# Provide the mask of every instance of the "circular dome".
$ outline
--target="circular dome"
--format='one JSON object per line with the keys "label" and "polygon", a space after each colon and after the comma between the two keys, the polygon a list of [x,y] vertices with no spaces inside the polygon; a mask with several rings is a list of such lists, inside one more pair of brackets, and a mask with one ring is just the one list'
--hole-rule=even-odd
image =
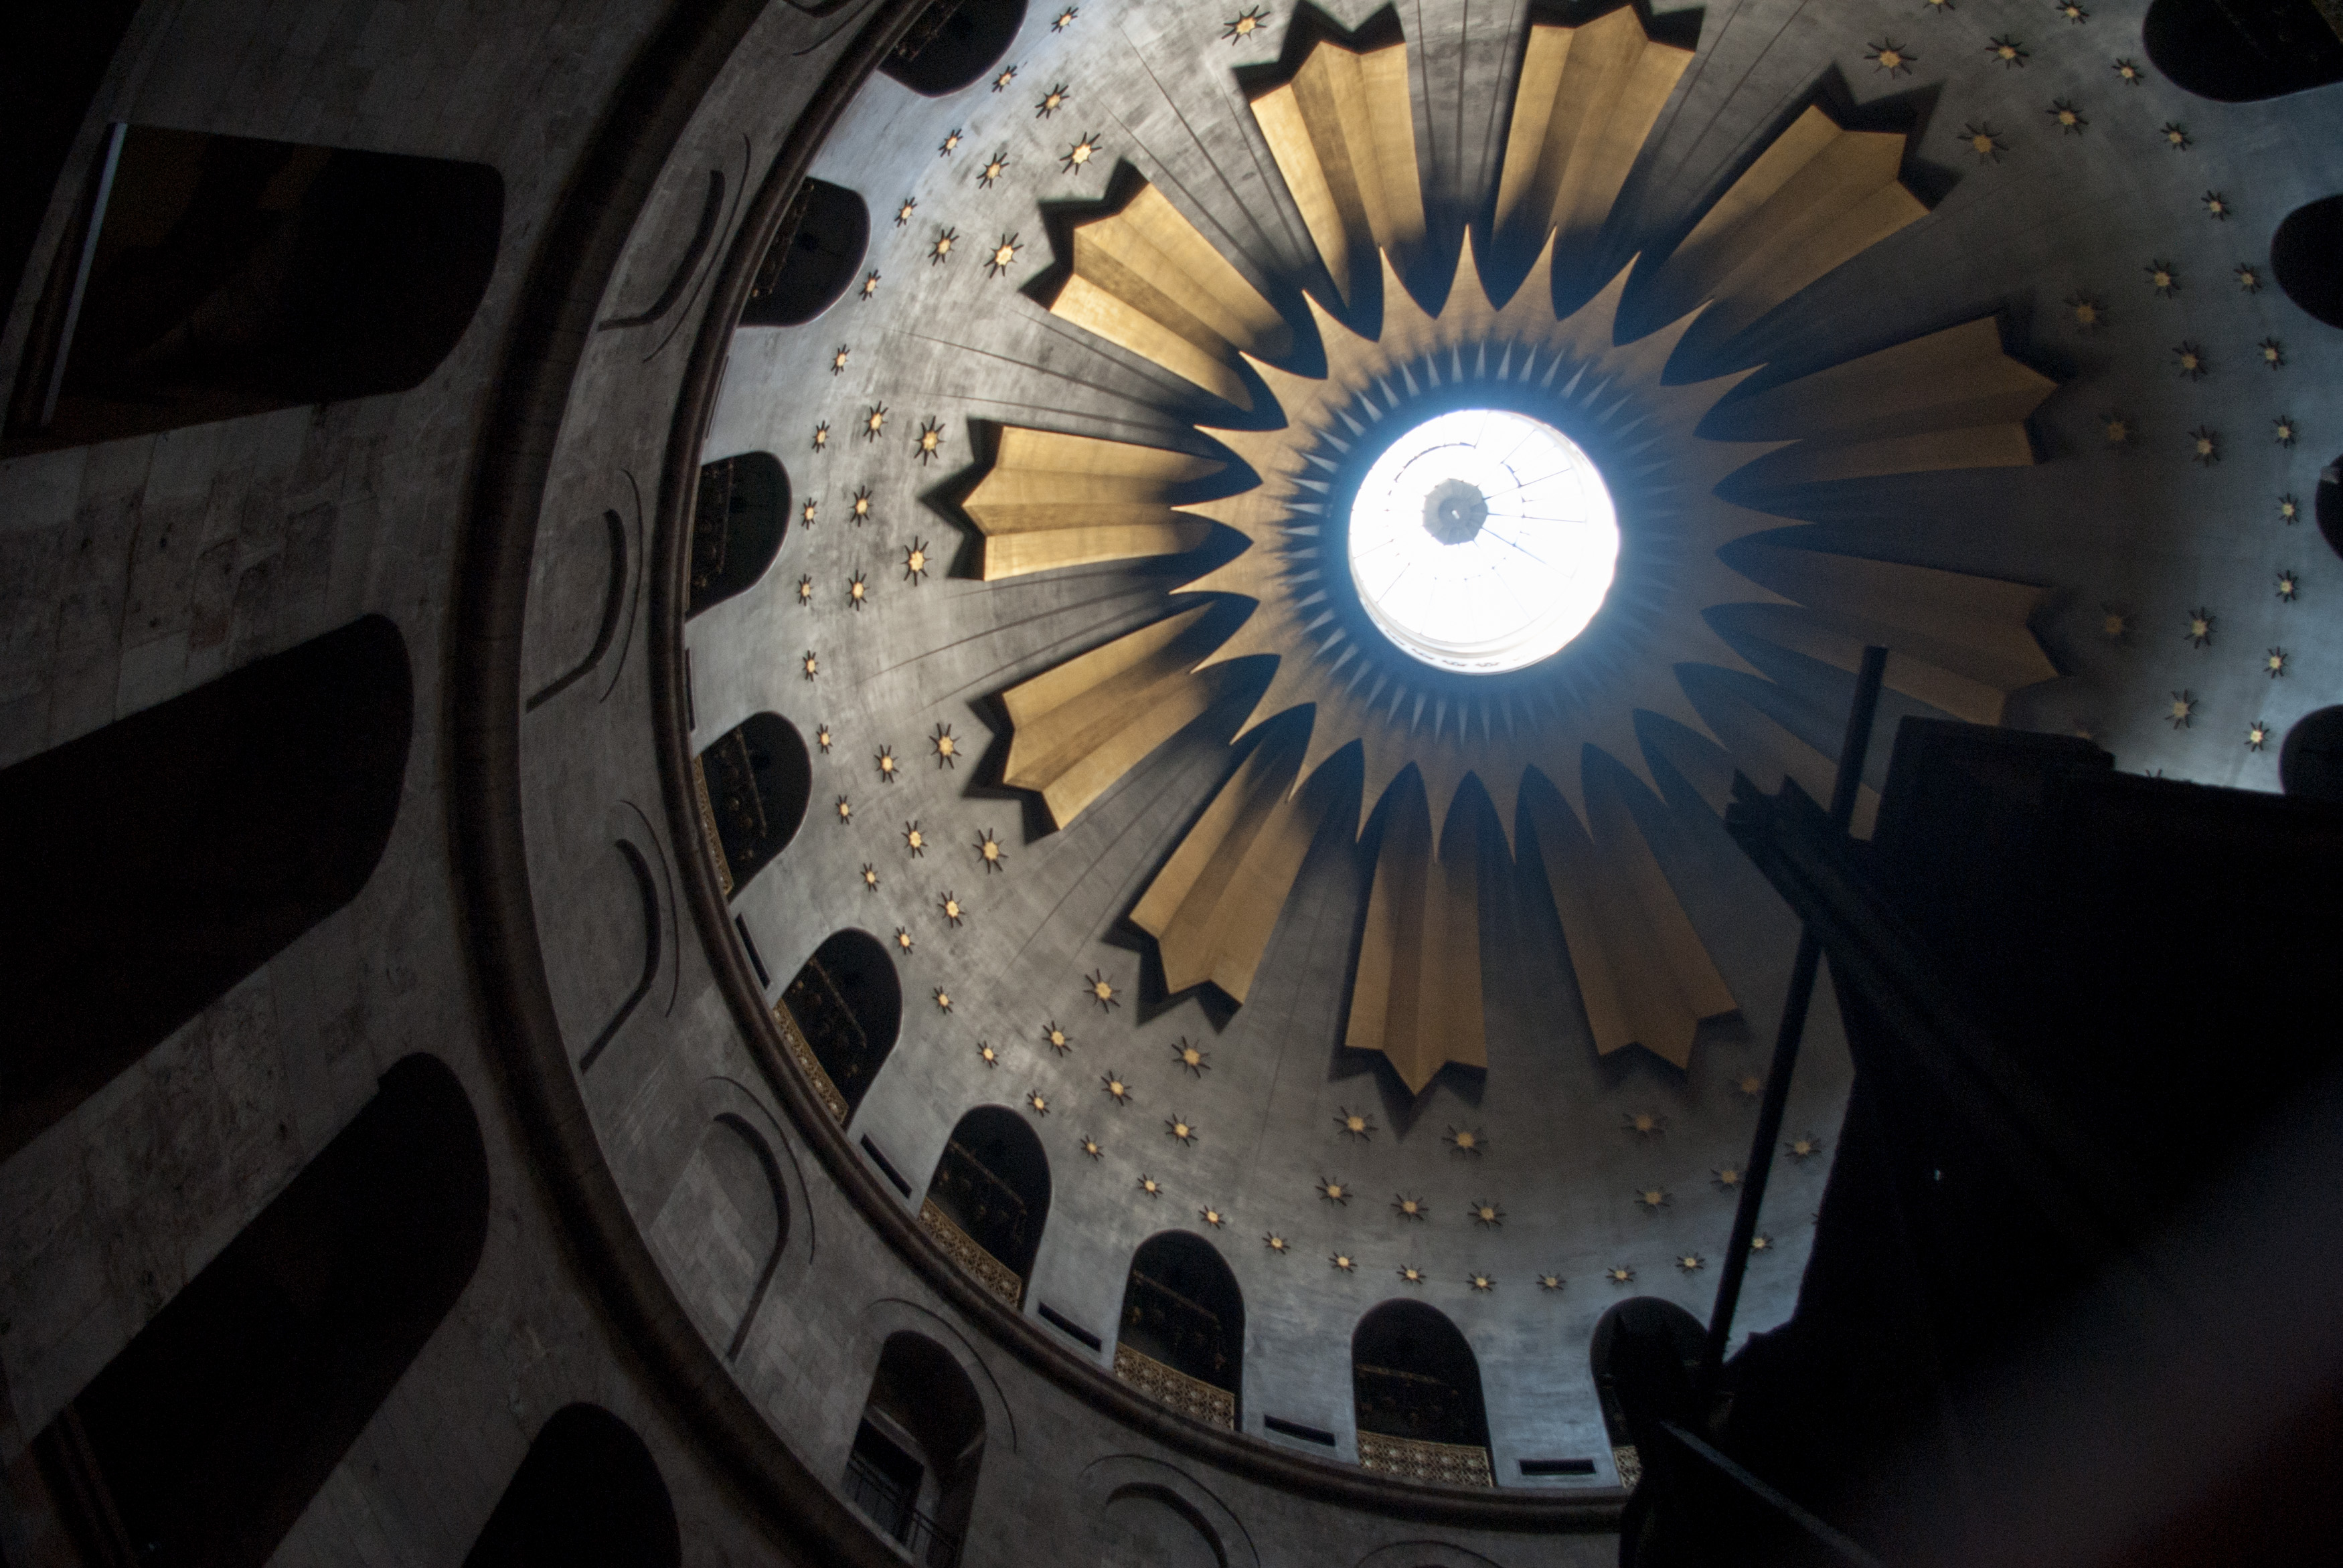
{"label": "circular dome", "polygon": [[1402,434],[1369,467],[1350,509],[1347,553],[1352,579],[1369,617],[1389,639],[1414,658],[1439,668],[1480,675],[1516,670],[1554,655],[1584,630],[1601,606],[1614,578],[1620,544],[1615,508],[1600,472],[1582,449],[1560,430],[1534,417],[1500,409],[1467,408],[1439,415]]}

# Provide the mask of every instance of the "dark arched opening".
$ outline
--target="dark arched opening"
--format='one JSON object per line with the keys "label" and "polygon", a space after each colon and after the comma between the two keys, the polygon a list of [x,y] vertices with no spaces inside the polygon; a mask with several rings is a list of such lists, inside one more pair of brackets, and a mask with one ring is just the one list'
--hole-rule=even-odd
{"label": "dark arched opening", "polygon": [[1186,1231],[1165,1231],[1149,1239],[1135,1251],[1129,1271],[1119,1324],[1114,1370],[1121,1380],[1198,1421],[1232,1430],[1238,1428],[1244,1323],[1242,1292],[1226,1262],[1208,1241]]}
{"label": "dark arched opening", "polygon": [[[1622,1395],[1623,1375],[1630,1396],[1638,1398],[1652,1374],[1646,1361],[1658,1363],[1663,1373],[1668,1355],[1684,1370],[1687,1390],[1704,1352],[1705,1328],[1681,1306],[1657,1298],[1639,1297],[1614,1304],[1597,1319],[1590,1346],[1590,1364],[1621,1485],[1634,1489],[1643,1474],[1639,1452]],[[1633,1333],[1643,1333],[1664,1347],[1664,1353],[1641,1360],[1623,1354],[1622,1324]]]}
{"label": "dark arched opening", "polygon": [[1046,1220],[1051,1196],[1051,1179],[1046,1155],[1037,1137],[1021,1115],[1000,1107],[980,1107],[967,1113],[955,1127],[929,1184],[920,1216],[924,1225],[953,1260],[1011,1306],[1021,1303]]}
{"label": "dark arched opening", "polygon": [[43,1468],[78,1534],[99,1546],[90,1561],[199,1563],[214,1568],[254,1568],[267,1560],[462,1292],[478,1263],[487,1229],[489,1178],[478,1126],[464,1088],[444,1063],[420,1053],[394,1064],[360,1113],[114,1358],[35,1441]]}
{"label": "dark arched opening", "polygon": [[740,322],[748,327],[785,327],[803,324],[821,314],[844,293],[867,252],[870,231],[869,211],[861,196],[853,191],[821,180],[808,178],[792,199],[755,275]]}
{"label": "dark arched opening", "polygon": [[2194,95],[2226,103],[2258,100],[2343,80],[2343,37],[2321,12],[2318,0],[2154,0],[2143,22],[2143,38],[2152,63],[2176,84]]}
{"label": "dark arched opening", "polygon": [[828,937],[789,982],[777,1014],[793,1054],[819,1095],[841,1123],[850,1120],[895,1044],[901,1018],[901,987],[890,957],[875,937],[849,929]]}
{"label": "dark arched opening", "polygon": [[401,799],[414,699],[404,639],[387,618],[372,615],[0,771],[0,934],[12,960],[11,1014],[0,1050],[0,1158],[15,1151],[284,947],[358,894],[383,852]]}
{"label": "dark arched opening", "polygon": [[2343,328],[2343,193],[2297,206],[2278,226],[2271,240],[2270,263],[2273,278],[2292,301],[2308,314],[2329,326]]}
{"label": "dark arched opening", "polygon": [[793,839],[803,820],[810,792],[810,763],[804,743],[792,726],[777,715],[764,711],[749,717],[695,759],[699,803],[717,853],[719,885],[728,898],[735,895]]}
{"label": "dark arched opening", "polygon": [[990,73],[1016,36],[1025,13],[1024,0],[932,0],[880,66],[880,71],[922,95],[938,96],[960,91]]}
{"label": "dark arched opening", "polygon": [[90,206],[95,245],[67,236],[75,266],[55,272],[11,406],[9,433],[55,443],[88,443],[284,407],[405,391],[423,382],[452,349],[470,322],[493,271],[500,241],[503,190],[499,174],[482,164],[139,126],[118,127]]}
{"label": "dark arched opening", "polygon": [[690,543],[690,573],[687,616],[694,616],[754,585],[771,566],[784,538],[790,498],[789,482],[779,462],[769,454],[754,451],[704,465],[700,472]]}
{"label": "dark arched opening", "polygon": [[542,1426],[468,1556],[463,1568],[679,1568],[681,1538],[670,1495],[647,1444],[627,1423],[599,1406],[575,1402],[556,1412]]}
{"label": "dark arched opening", "polygon": [[1359,1462],[1363,1468],[1438,1483],[1493,1486],[1486,1419],[1477,1361],[1460,1331],[1438,1310],[1418,1302],[1387,1302],[1366,1313],[1354,1332],[1352,1354]]}
{"label": "dark arched opening", "polygon": [[2281,787],[2287,794],[2311,799],[2343,802],[2343,706],[2329,706],[2315,710],[2297,721],[2288,730],[2280,749],[2279,765]]}
{"label": "dark arched opening", "polygon": [[848,1497],[888,1535],[909,1548],[914,1560],[927,1568],[952,1568],[970,1522],[985,1437],[984,1408],[965,1371],[945,1350],[920,1334],[900,1331],[885,1342],[849,1459],[845,1485]]}

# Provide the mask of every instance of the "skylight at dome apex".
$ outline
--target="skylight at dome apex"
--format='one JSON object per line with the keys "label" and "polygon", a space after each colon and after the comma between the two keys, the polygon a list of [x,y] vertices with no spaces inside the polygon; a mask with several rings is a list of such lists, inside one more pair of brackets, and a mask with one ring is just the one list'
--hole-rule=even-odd
{"label": "skylight at dome apex", "polygon": [[1473,407],[1436,416],[1402,435],[1369,468],[1350,508],[1347,545],[1350,573],[1370,618],[1403,650],[1428,664],[1472,674],[1521,669],[1557,652],[1588,625],[1611,584],[1620,544],[1615,508],[1594,465],[1568,437],[1538,419],[1503,410]]}

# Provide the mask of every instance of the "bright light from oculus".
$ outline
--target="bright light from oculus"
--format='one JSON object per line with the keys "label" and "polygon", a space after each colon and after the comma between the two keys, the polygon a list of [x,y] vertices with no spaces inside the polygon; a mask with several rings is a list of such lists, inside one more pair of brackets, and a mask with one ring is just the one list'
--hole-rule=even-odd
{"label": "bright light from oculus", "polygon": [[1401,436],[1370,467],[1352,505],[1348,535],[1349,569],[1362,602],[1378,628],[1408,655],[1434,667],[1479,675],[1515,670],[1552,656],[1583,631],[1599,609],[1614,579],[1620,543],[1614,504],[1596,467],[1574,442],[1549,424],[1510,411],[1475,408],[1438,415]]}

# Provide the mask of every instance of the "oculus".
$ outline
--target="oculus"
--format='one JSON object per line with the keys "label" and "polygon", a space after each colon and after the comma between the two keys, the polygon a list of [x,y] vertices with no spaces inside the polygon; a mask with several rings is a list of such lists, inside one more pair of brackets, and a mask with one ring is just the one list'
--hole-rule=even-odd
{"label": "oculus", "polygon": [[1567,436],[1543,421],[1501,408],[1463,408],[1436,416],[1405,431],[1367,468],[1350,507],[1346,539],[1350,581],[1374,628],[1411,657],[1439,668],[1482,675],[1522,668],[1555,654],[1592,621],[1613,580],[1620,545],[1616,508],[1595,465]]}

